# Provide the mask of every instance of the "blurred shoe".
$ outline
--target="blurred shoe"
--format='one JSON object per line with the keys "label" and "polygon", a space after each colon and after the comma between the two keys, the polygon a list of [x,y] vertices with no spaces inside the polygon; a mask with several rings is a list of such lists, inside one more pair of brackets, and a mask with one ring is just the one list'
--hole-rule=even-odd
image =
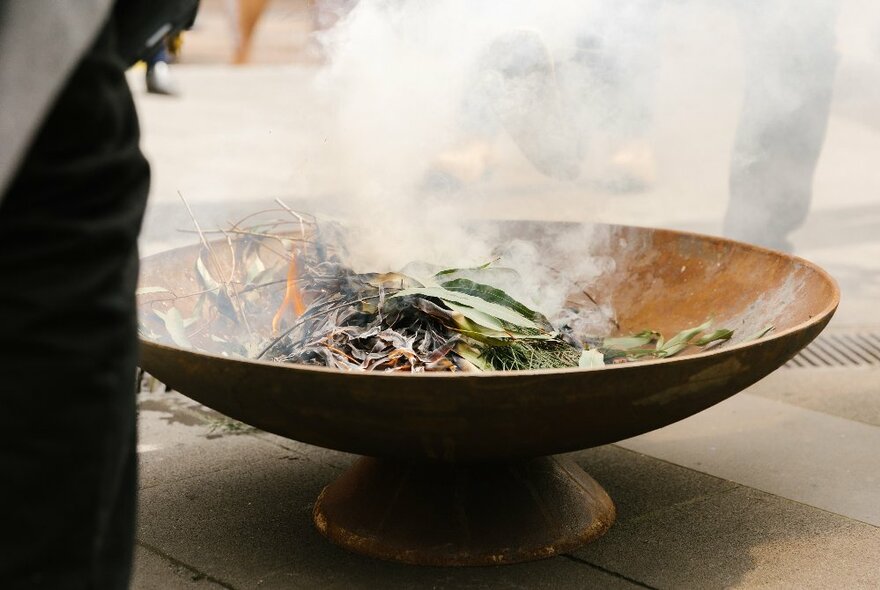
{"label": "blurred shoe", "polygon": [[489,166],[491,158],[491,146],[484,140],[474,140],[460,147],[444,151],[437,157],[432,167],[434,171],[454,177],[462,184],[470,184],[483,178]]}
{"label": "blurred shoe", "polygon": [[609,190],[620,193],[641,192],[651,189],[656,182],[656,161],[653,148],[646,139],[635,139],[627,142],[613,152],[600,179],[600,183]]}
{"label": "blurred shoe", "polygon": [[447,149],[437,156],[423,178],[421,184],[423,189],[433,192],[453,193],[461,190],[467,186],[484,179],[488,176],[492,160],[491,146],[489,142],[481,138],[471,140],[454,148]]}
{"label": "blurred shoe", "polygon": [[170,96],[178,96],[178,89],[171,75],[170,68],[166,62],[161,61],[148,66],[146,74],[146,89],[148,93]]}

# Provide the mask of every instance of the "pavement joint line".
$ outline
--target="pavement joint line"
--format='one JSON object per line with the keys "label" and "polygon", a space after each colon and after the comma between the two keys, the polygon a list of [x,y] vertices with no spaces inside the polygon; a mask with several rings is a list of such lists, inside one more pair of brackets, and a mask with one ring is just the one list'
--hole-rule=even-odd
{"label": "pavement joint line", "polygon": [[200,570],[176,558],[156,547],[137,538],[136,542],[138,546],[157,555],[165,560],[170,562],[179,567],[184,568],[194,574],[197,578],[193,578],[192,581],[206,580],[222,587],[228,590],[238,590],[234,586]]}
{"label": "pavement joint line", "polygon": [[[880,428],[876,422],[861,419],[847,415],[836,414],[795,402],[785,398],[758,394],[754,393],[743,392],[742,394],[773,401],[804,410],[808,410],[814,412],[868,426],[876,428]],[[793,369],[801,372],[808,371],[825,371],[829,370],[842,371],[849,371],[880,372],[879,367],[860,367],[856,368],[830,367],[809,367]]]}
{"label": "pavement joint line", "polygon": [[[789,502],[797,504],[832,515],[839,518],[858,523],[870,526],[876,529],[880,529],[880,525],[865,521],[842,514],[801,501],[784,496],[765,490],[723,478],[683,465],[664,459],[622,447],[617,447],[623,450],[642,455],[651,459],[659,461],[709,477],[719,480],[733,483],[732,487],[710,494],[705,495],[693,500],[704,499],[723,493],[727,493],[739,488],[752,490]],[[656,514],[669,508],[673,508],[683,504],[688,504],[692,500],[688,500],[678,504],[667,506],[649,514]],[[647,515],[643,515],[627,522],[637,522]],[[611,443],[616,447],[619,445]]]}
{"label": "pavement joint line", "polygon": [[644,514],[627,521],[627,523],[636,523],[650,516],[655,515],[669,509],[686,505],[721,494],[730,492],[736,489],[745,489],[754,490],[764,494],[829,514],[854,522],[868,525],[879,530],[880,526],[822,508],[761,489],[723,478],[683,465],[661,458],[613,444],[616,448],[645,457],[652,460],[658,461],[714,479],[730,483],[731,487],[725,488],[712,493],[689,499],[676,504],[665,506],[649,513]]}
{"label": "pavement joint line", "polygon": [[590,562],[587,560],[568,553],[561,553],[559,556],[584,565],[612,576],[616,578],[624,580],[637,586],[651,590],[659,590],[659,588],[645,583],[620,573]]}

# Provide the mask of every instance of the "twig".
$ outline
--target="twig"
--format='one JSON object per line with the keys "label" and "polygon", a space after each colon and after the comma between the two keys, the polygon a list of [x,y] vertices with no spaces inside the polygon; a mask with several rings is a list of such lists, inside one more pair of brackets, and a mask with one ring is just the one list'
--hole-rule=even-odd
{"label": "twig", "polygon": [[[214,251],[208,243],[202,230],[189,204],[180,191],[177,192],[187,210],[196,229],[203,245],[208,251],[219,277],[223,277],[222,268]],[[242,310],[242,306],[237,294],[235,291],[230,289],[228,282],[224,282],[224,290],[230,301],[234,300],[237,305],[233,305],[237,315],[240,317],[250,337],[252,337],[253,333],[245,315]]]}
{"label": "twig", "polygon": [[301,234],[304,238],[305,234],[304,220],[302,216],[289,207],[278,198],[276,198],[275,201],[277,203],[289,213],[298,219],[300,223]]}
{"label": "twig", "polygon": [[[307,320],[336,310],[345,308],[357,303],[362,303],[374,299],[378,299],[379,295],[361,298],[356,300],[350,300],[325,310],[312,312],[316,306],[312,307],[289,328],[283,332],[261,351],[255,358],[257,360],[261,358],[272,348],[279,342],[300,326]],[[323,305],[330,302],[326,302],[318,305]]]}
{"label": "twig", "polygon": [[[203,234],[232,234],[257,237],[262,237],[281,241],[286,240],[290,241],[311,243],[312,240],[304,238],[289,237],[281,235],[238,229],[234,227],[227,229],[204,230]],[[178,229],[177,231],[184,233],[199,233],[194,230]]]}

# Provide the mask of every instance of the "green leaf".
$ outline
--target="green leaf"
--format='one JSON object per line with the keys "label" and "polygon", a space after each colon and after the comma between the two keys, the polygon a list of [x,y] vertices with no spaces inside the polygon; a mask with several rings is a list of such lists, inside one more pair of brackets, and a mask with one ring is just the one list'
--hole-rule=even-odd
{"label": "green leaf", "polygon": [[143,287],[137,289],[135,294],[138,296],[149,294],[162,293],[171,293],[171,291],[165,288],[161,287]]}
{"label": "green leaf", "polygon": [[743,341],[746,342],[756,340],[761,338],[766,335],[771,331],[775,329],[775,325],[768,325],[768,326],[744,339]]}
{"label": "green leaf", "polygon": [[633,336],[629,337],[624,337],[604,338],[602,345],[604,348],[608,348],[620,350],[628,350],[645,346],[652,342],[653,337]]}
{"label": "green leaf", "polygon": [[729,340],[733,335],[734,331],[727,329],[718,329],[710,334],[701,338],[695,342],[695,346],[705,346],[714,342]]}
{"label": "green leaf", "polygon": [[516,311],[502,305],[468,294],[449,290],[442,287],[405,288],[388,297],[390,299],[411,296],[433,297],[445,302],[449,302],[461,304],[488,315],[496,319],[521,328],[542,329],[536,323]]}
{"label": "green leaf", "polygon": [[176,308],[173,307],[168,310],[163,319],[166,330],[174,343],[183,348],[192,348],[192,345],[188,339],[184,325],[184,321],[180,313]]}
{"label": "green leaf", "polygon": [[500,257],[496,257],[496,258],[476,267],[464,268],[448,268],[440,271],[434,274],[434,277],[438,278],[444,276],[466,271],[476,271],[483,270],[487,268],[499,260],[500,260]]}
{"label": "green leaf", "polygon": [[460,342],[456,344],[454,351],[460,356],[476,367],[477,369],[485,371],[494,369],[486,360],[482,358],[480,351],[476,348],[464,342]]}
{"label": "green leaf", "polygon": [[474,296],[491,303],[495,303],[508,308],[528,319],[549,328],[550,324],[543,315],[529,308],[513,298],[502,290],[464,278],[460,278],[442,283],[442,287],[449,290]]}
{"label": "green leaf", "polygon": [[709,328],[712,322],[709,320],[703,324],[694,328],[687,329],[682,331],[665,343],[662,347],[657,349],[658,355],[666,357],[671,356],[676,354],[689,346],[691,341],[695,336]]}
{"label": "green leaf", "polygon": [[[499,333],[505,332],[505,326],[500,320],[488,314],[468,306],[459,304],[451,301],[444,301],[445,305],[454,312],[467,319],[472,323],[477,325]],[[461,323],[455,315],[453,315],[459,325],[464,328],[473,330],[472,326]]]}
{"label": "green leaf", "polygon": [[582,368],[596,368],[605,366],[604,359],[604,355],[599,351],[595,349],[591,349],[587,350],[584,350],[581,354],[577,365]]}
{"label": "green leaf", "polygon": [[[528,333],[511,329],[509,325],[500,330],[481,325],[456,311],[451,311],[452,317],[458,327],[458,332],[484,344],[503,345],[515,341],[547,341],[557,339],[557,333]],[[456,305],[448,303],[446,305]],[[481,317],[472,315],[471,317]]]}

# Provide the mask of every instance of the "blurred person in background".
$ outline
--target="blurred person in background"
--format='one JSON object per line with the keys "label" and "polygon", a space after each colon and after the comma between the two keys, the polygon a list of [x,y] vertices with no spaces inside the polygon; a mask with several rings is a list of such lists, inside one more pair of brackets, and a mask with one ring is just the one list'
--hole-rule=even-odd
{"label": "blurred person in background", "polygon": [[[232,64],[242,65],[250,62],[255,30],[270,0],[229,0],[234,24],[234,46]],[[312,32],[327,30],[333,26],[353,8],[358,0],[307,0],[312,19]]]}
{"label": "blurred person in background", "polygon": [[[171,55],[168,47],[174,39],[165,39],[162,43],[157,51],[145,60],[146,69],[145,76],[145,86],[148,93],[169,96],[175,96],[179,94],[179,90],[170,70]],[[179,32],[175,37],[179,40]]]}
{"label": "blurred person in background", "polygon": [[[538,30],[515,30],[490,42],[481,61],[479,92],[487,96],[491,112],[471,112],[471,128],[481,134],[479,119],[496,118],[535,167],[544,174],[562,180],[576,180],[586,167],[598,172],[602,185],[614,193],[651,189],[657,173],[653,149],[648,137],[654,110],[654,77],[660,64],[659,23],[663,0],[604,0],[595,20],[585,24],[576,42],[577,49],[571,59],[555,63]],[[807,4],[792,0],[770,0],[758,3],[719,0],[715,3],[731,10],[738,20],[745,67],[743,98],[730,163],[728,204],[722,231],[729,237],[786,251],[794,249],[788,236],[806,220],[812,197],[812,181],[825,138],[836,68],[835,30],[838,0],[815,0]],[[486,142],[475,141],[440,155],[435,168],[459,180],[479,179],[488,160]],[[590,143],[605,137],[606,141],[591,160],[583,162]]]}
{"label": "blurred person in background", "polygon": [[4,532],[0,547],[0,584],[4,588],[127,588],[130,574],[135,523],[137,470],[134,374],[138,352],[135,292],[138,269],[137,239],[149,186],[149,167],[139,148],[138,122],[124,70],[151,50],[147,43],[168,27],[190,22],[198,0],[126,0],[115,5],[111,0],[80,0],[76,3],[51,0],[5,0],[0,5],[0,135],[0,278],[0,413],[5,423],[0,432],[0,519]]}
{"label": "blurred person in background", "polygon": [[170,64],[177,61],[180,57],[183,45],[183,31],[178,30],[168,34],[153,53],[147,56],[144,61],[146,66],[145,85],[148,93],[171,96],[179,96],[179,88],[171,73]]}

